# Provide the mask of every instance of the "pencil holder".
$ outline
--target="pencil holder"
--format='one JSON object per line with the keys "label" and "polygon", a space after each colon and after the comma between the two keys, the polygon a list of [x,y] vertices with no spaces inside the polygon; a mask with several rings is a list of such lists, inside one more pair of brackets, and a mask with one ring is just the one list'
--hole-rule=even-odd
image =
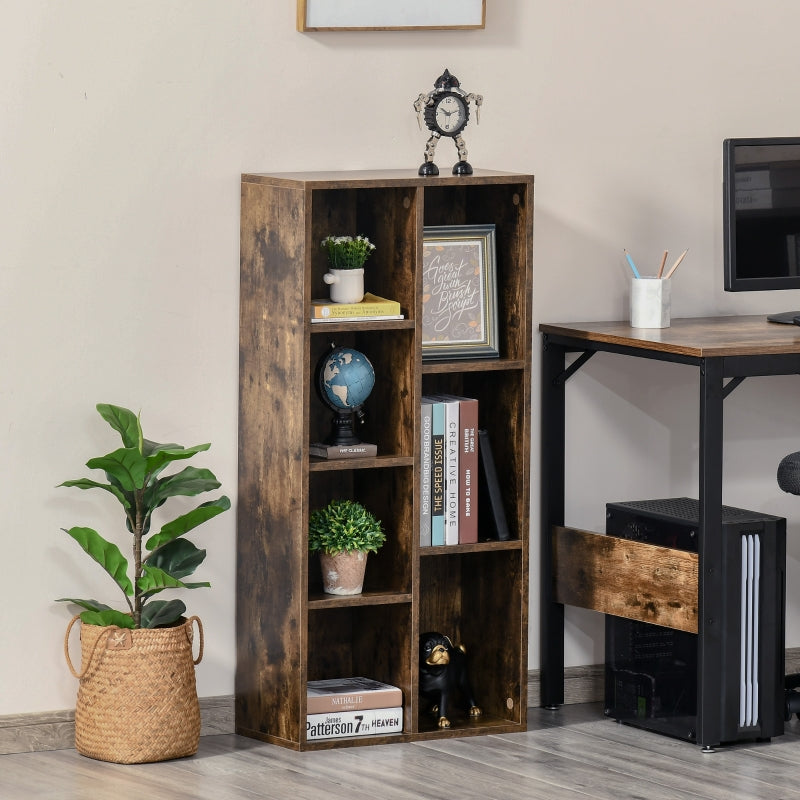
{"label": "pencil holder", "polygon": [[644,328],[664,328],[670,326],[670,306],[671,302],[670,279],[642,277],[631,279],[630,306],[630,321],[631,327]]}

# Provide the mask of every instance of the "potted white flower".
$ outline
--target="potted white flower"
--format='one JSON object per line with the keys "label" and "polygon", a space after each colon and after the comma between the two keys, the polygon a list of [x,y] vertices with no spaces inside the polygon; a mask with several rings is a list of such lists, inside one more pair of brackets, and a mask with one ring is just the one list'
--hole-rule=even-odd
{"label": "potted white flower", "polygon": [[322,241],[322,247],[326,252],[329,263],[329,272],[323,276],[325,283],[329,285],[331,301],[337,303],[359,303],[364,297],[364,263],[376,248],[366,236],[328,236]]}

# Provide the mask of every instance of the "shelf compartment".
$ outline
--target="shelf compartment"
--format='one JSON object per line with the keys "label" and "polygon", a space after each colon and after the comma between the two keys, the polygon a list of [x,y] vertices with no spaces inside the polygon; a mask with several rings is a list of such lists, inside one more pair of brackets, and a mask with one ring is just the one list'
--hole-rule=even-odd
{"label": "shelf compartment", "polygon": [[[499,719],[508,723],[523,724],[527,714],[527,651],[520,648],[525,639],[521,634],[527,627],[527,602],[521,604],[515,601],[521,597],[527,599],[528,574],[525,547],[517,550],[497,550],[450,554],[420,559],[419,632],[436,631],[449,636],[454,645],[465,645],[468,662],[468,673],[475,697],[485,716],[484,723],[467,721],[468,727],[486,724],[486,720]],[[418,726],[425,727],[425,713],[420,709]]]}
{"label": "shelf compartment", "polygon": [[377,444],[379,456],[391,455],[412,457],[414,453],[414,357],[415,338],[413,329],[397,330],[351,330],[330,331],[327,336],[315,336],[311,338],[309,388],[309,442],[324,441],[330,434],[333,412],[320,400],[315,382],[318,363],[333,345],[353,348],[363,353],[373,365],[375,376],[375,385],[364,406],[366,416],[363,424],[356,423],[355,434],[361,441]]}
{"label": "shelf compartment", "polygon": [[[414,468],[410,466],[381,470],[380,479],[376,479],[373,470],[352,470],[313,472],[309,474],[309,512],[324,507],[333,499],[351,499],[359,502],[378,519],[382,522],[387,542],[376,552],[368,555],[364,585],[364,591],[394,594],[403,594],[411,592],[412,576],[412,538],[414,534],[413,513],[413,494]],[[308,596],[321,595],[322,581],[318,555],[309,553],[308,584]]]}
{"label": "shelf compartment", "polygon": [[[422,375],[423,394],[442,393],[477,398],[479,410],[479,427],[488,431],[510,535],[513,540],[528,539],[529,493],[530,391],[528,370],[506,370],[492,373],[489,381],[483,372],[451,372]],[[483,531],[491,530],[491,511],[483,502],[479,507],[479,540]]]}

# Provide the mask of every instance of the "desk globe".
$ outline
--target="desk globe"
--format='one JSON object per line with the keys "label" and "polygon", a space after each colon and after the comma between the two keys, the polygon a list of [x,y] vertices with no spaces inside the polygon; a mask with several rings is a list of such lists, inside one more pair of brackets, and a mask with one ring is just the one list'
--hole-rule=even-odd
{"label": "desk globe", "polygon": [[321,400],[334,412],[331,433],[326,442],[332,445],[353,445],[362,443],[354,434],[354,420],[363,421],[364,413],[362,407],[372,391],[375,381],[374,369],[368,358],[361,352],[351,347],[335,347],[321,358],[317,368],[317,386]]}

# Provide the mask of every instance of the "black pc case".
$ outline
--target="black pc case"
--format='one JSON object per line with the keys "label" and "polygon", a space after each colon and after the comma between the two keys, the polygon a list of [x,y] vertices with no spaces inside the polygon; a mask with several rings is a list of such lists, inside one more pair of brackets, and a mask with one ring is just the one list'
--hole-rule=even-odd
{"label": "black pc case", "polygon": [[[720,677],[722,742],[770,738],[784,733],[784,670],[786,519],[723,505],[724,578],[723,623],[724,669]],[[697,728],[697,634],[607,615],[605,626],[605,714],[623,723],[694,742]],[[688,497],[607,504],[606,534],[677,549],[697,552],[699,502]]]}

